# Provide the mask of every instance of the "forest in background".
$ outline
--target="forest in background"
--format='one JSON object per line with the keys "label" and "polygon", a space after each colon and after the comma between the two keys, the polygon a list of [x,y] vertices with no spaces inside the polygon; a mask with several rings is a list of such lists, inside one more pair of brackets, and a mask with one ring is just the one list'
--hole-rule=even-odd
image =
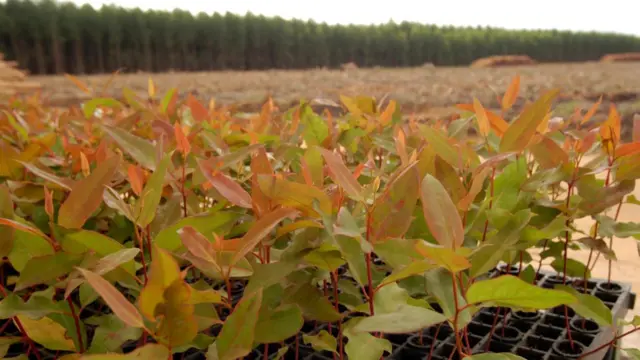
{"label": "forest in background", "polygon": [[460,27],[427,25],[407,22],[378,25],[336,25],[247,14],[192,14],[186,11],[146,11],[109,6],[96,9],[88,5],[81,6],[49,0],[39,1],[10,0],[0,2],[0,52],[33,74],[90,74],[111,72],[121,69],[126,72],[145,71],[149,72],[235,70],[302,69],[321,67],[336,68],[351,61],[362,67],[395,67],[418,66],[427,63],[443,66],[467,65],[477,58],[503,54],[525,54],[540,62],[568,62],[596,60],[608,53],[640,51],[640,37],[618,34],[548,30],[510,30],[482,27]]}

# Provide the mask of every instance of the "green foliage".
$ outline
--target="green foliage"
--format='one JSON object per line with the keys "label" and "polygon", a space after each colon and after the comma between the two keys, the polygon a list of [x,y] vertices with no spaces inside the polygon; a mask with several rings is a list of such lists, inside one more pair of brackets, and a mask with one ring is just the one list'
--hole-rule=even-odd
{"label": "green foliage", "polygon": [[[344,357],[376,360],[393,350],[390,341],[377,334],[406,334],[445,324],[454,328],[461,357],[471,359],[518,359],[515,354],[467,354],[463,331],[482,307],[506,307],[522,310],[542,310],[564,305],[605,327],[616,322],[605,302],[568,285],[576,279],[589,280],[593,260],[614,261],[616,257],[610,245],[612,237],[640,238],[638,223],[620,221],[605,210],[638,201],[627,195],[634,190],[637,172],[629,159],[640,152],[639,142],[619,143],[620,119],[614,110],[604,124],[573,130],[566,124],[548,126],[554,90],[517,114],[511,123],[474,102],[472,115],[453,125],[401,123],[393,101],[384,109],[369,97],[340,97],[347,112],[328,121],[303,102],[283,113],[267,101],[260,113],[248,115],[199,103],[193,96],[182,100],[172,88],[159,104],[125,94],[127,109],[113,99],[97,98],[83,110],[71,109],[50,123],[47,117],[26,116],[18,121],[0,113],[0,251],[11,274],[3,273],[0,318],[17,323],[19,335],[2,337],[0,352],[20,342],[35,348],[69,352],[70,358],[156,358],[181,357],[186,351],[206,351],[208,359],[237,359],[269,344],[287,343],[278,354],[303,344]],[[175,50],[196,40],[188,36],[175,37],[173,31],[195,19],[177,11],[170,16],[152,13],[162,39]],[[243,46],[268,47],[268,41],[257,40],[261,30],[233,14],[216,19],[234,25],[226,29],[252,35]],[[128,21],[104,25],[118,35],[104,44],[117,47],[126,24],[139,27],[145,15],[104,8]],[[554,269],[566,284],[551,290],[534,284],[540,261]],[[6,105],[7,113],[51,111],[45,106],[18,99]],[[155,40],[143,31],[136,43],[143,52],[154,50]],[[586,264],[569,257],[568,248],[594,252]],[[287,34],[312,41],[303,23],[296,22]],[[512,85],[501,102],[506,111],[515,103],[517,86]],[[68,22],[65,35],[78,42],[78,22]],[[500,263],[523,270],[507,276],[494,271]],[[124,355],[123,347],[151,339],[155,342]],[[218,60],[225,64],[245,52],[239,47]],[[477,126],[484,138],[465,136],[466,126]],[[169,52],[168,62],[186,61],[195,70],[185,51],[178,59]],[[578,228],[575,220],[593,220],[590,232]],[[251,66],[266,66],[268,59],[255,57]],[[314,24],[314,34],[331,30]],[[157,90],[151,81],[148,92],[153,99]]]}

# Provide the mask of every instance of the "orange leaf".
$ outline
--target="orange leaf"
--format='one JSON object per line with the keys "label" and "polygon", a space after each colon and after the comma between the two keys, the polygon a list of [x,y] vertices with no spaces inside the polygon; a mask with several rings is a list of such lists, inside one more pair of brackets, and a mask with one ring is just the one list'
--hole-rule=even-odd
{"label": "orange leaf", "polygon": [[265,151],[264,147],[260,147],[255,155],[251,159],[251,165],[252,176],[251,180],[252,184],[251,191],[251,196],[255,211],[256,215],[259,219],[264,214],[271,210],[271,206],[270,201],[260,188],[258,181],[258,175],[262,174],[269,175],[273,175],[273,170]]}
{"label": "orange leaf", "polygon": [[577,146],[576,147],[578,152],[580,153],[584,153],[588,151],[593,145],[595,141],[597,136],[597,132],[595,131],[589,131],[589,133],[583,138],[585,139],[580,139]]}
{"label": "orange leaf", "polygon": [[150,76],[148,79],[148,94],[149,98],[154,98],[155,96],[156,90],[155,85]]}
{"label": "orange leaf", "polygon": [[297,210],[283,207],[266,214],[262,218],[258,219],[242,238],[242,245],[235,254],[231,262],[230,267],[254,249],[260,242],[266,238],[269,234],[280,222],[286,218],[297,214]]}
{"label": "orange leaf", "polygon": [[632,142],[634,143],[623,144],[619,146],[616,150],[615,155],[616,153],[616,158],[619,158],[623,156],[639,153],[640,151],[640,142]]}
{"label": "orange leaf", "polygon": [[[489,110],[485,109],[485,112],[490,123],[491,127],[496,133],[500,138],[505,133],[509,125],[503,118],[493,112]],[[473,104],[459,104],[455,106],[462,110],[476,113],[475,112]]]}
{"label": "orange leaf", "polygon": [[409,159],[406,146],[405,134],[401,127],[398,126],[396,130],[396,136],[394,137],[396,150],[401,159],[402,165],[407,166],[409,162]]}
{"label": "orange leaf", "polygon": [[112,285],[101,276],[88,270],[80,268],[76,269],[85,277],[87,281],[92,287],[103,299],[117,317],[126,324],[132,327],[141,328],[145,328],[144,322],[140,313],[133,304],[132,304]]}
{"label": "orange leaf", "polygon": [[131,164],[128,167],[128,176],[131,187],[135,194],[139,196],[142,193],[145,180],[144,177],[144,173],[142,169],[138,166]]}
{"label": "orange leaf", "polygon": [[190,144],[183,131],[182,128],[178,122],[177,121],[174,125],[174,134],[176,139],[177,145],[177,149],[185,156],[186,156],[190,153],[191,149],[191,148]]}
{"label": "orange leaf", "polygon": [[186,102],[191,111],[193,118],[197,121],[203,121],[207,119],[209,115],[207,109],[190,93]]}
{"label": "orange leaf", "polygon": [[300,121],[300,117],[301,107],[303,106],[298,106],[294,112],[292,116],[292,121],[290,126],[289,135],[293,135],[297,131]]}
{"label": "orange leaf", "polygon": [[476,116],[478,123],[480,134],[484,137],[488,136],[490,131],[490,123],[486,112],[484,108],[477,98],[474,98],[474,102],[473,105]]}
{"label": "orange leaf", "polygon": [[553,140],[546,136],[543,136],[540,142],[533,145],[530,149],[535,158],[543,169],[547,169],[552,168],[564,163],[567,163],[569,159],[567,153]]}
{"label": "orange leaf", "polygon": [[391,100],[384,111],[380,116],[380,123],[384,126],[385,126],[391,122],[394,112],[395,114],[397,103],[393,100]]}
{"label": "orange leaf", "polygon": [[332,180],[346,191],[350,195],[356,199],[360,199],[362,196],[362,187],[353,176],[339,156],[332,152],[326,149],[318,147],[318,149],[322,154],[329,169]]}
{"label": "orange leaf", "polygon": [[120,156],[113,156],[100,164],[88,177],[79,180],[75,183],[70,194],[59,209],[58,220],[59,225],[69,229],[77,228],[81,228],[85,222],[100,205],[102,203],[104,187],[109,183],[116,172],[120,161]]}
{"label": "orange leaf", "polygon": [[4,218],[0,218],[0,225],[8,226],[17,230],[29,233],[40,237],[46,240],[53,245],[53,240],[46,235],[38,229],[34,227],[29,226],[16,221]]}
{"label": "orange leaf", "polygon": [[49,217],[50,221],[53,221],[54,217],[54,213],[53,196],[52,192],[45,186],[44,189],[45,207],[45,211]]}
{"label": "orange leaf", "polygon": [[74,83],[79,89],[88,94],[91,94],[91,91],[89,89],[83,82],[73,75],[69,74],[65,74],[65,77]]}
{"label": "orange leaf", "polygon": [[611,104],[607,121],[601,126],[601,135],[603,139],[612,140],[618,145],[621,135],[620,130],[621,126],[621,122],[619,114],[614,104]]}
{"label": "orange leaf", "polygon": [[467,211],[475,199],[482,189],[482,187],[487,176],[491,173],[491,168],[486,167],[475,176],[474,177],[471,186],[469,190],[463,198],[459,200],[457,205],[458,209],[463,211]]}
{"label": "orange leaf", "polygon": [[602,96],[600,96],[599,100],[594,104],[592,106],[584,116],[581,121],[581,124],[583,124],[589,121],[596,112],[598,109],[602,101]]}
{"label": "orange leaf", "polygon": [[205,161],[199,160],[198,161],[200,168],[204,175],[214,188],[225,198],[233,204],[241,207],[251,209],[252,207],[252,198],[237,182],[216,170],[214,174]]}
{"label": "orange leaf", "polygon": [[503,111],[510,109],[513,105],[518,96],[520,85],[520,75],[515,75],[509,87],[505,93],[502,99],[501,103]]}
{"label": "orange leaf", "polygon": [[81,151],[80,153],[81,167],[83,175],[86,177],[90,175],[90,167],[89,162],[84,152]]}

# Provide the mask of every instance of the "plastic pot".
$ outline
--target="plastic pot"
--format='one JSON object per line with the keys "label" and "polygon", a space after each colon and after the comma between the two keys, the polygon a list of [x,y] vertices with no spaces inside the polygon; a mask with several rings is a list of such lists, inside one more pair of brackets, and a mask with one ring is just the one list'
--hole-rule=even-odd
{"label": "plastic pot", "polygon": [[493,334],[493,338],[497,340],[505,343],[514,344],[521,340],[523,333],[515,327],[507,325],[508,326],[499,325],[495,330]]}
{"label": "plastic pot", "polygon": [[580,333],[589,334],[597,334],[600,330],[600,326],[596,322],[589,319],[579,318],[573,318],[570,322],[570,327],[574,330]]}
{"label": "plastic pot", "polygon": [[606,282],[598,282],[596,285],[597,290],[605,293],[618,295],[622,293],[625,289],[620,285],[613,282],[610,283]]}
{"label": "plastic pot", "polygon": [[574,339],[572,347],[570,340],[563,340],[554,343],[552,347],[553,351],[557,354],[565,358],[578,358],[583,353],[586,348],[583,344],[575,340]]}

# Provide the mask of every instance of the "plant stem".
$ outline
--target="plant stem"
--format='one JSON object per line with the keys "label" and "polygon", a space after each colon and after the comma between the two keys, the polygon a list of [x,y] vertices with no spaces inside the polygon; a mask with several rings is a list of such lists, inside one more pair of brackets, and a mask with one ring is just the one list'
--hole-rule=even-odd
{"label": "plant stem", "polygon": [[146,262],[144,254],[144,248],[145,248],[143,239],[141,237],[140,232],[137,225],[134,225],[134,231],[135,235],[140,247],[141,253],[141,261],[144,278],[144,285],[146,285],[148,281],[147,268]]}
{"label": "plant stem", "polygon": [[[610,257],[608,260],[608,285],[612,284],[611,283],[612,264],[612,260]],[[618,220],[621,209],[622,203],[622,199],[619,203],[615,214],[614,221]],[[613,252],[613,236],[611,236],[610,239],[609,243],[609,247]]]}
{"label": "plant stem", "polygon": [[[496,311],[496,313],[490,330],[487,342],[486,341],[485,351],[489,351],[490,343],[493,335],[495,331],[495,328],[497,324],[501,308],[497,306]],[[506,315],[506,309],[505,311],[505,317]]]}
{"label": "plant stem", "polygon": [[372,260],[371,257],[371,253],[367,252],[365,255],[367,278],[368,289],[367,290],[368,294],[369,306],[370,315],[373,316],[374,314],[374,295],[372,283],[372,279],[371,264]]}
{"label": "plant stem", "polygon": [[83,340],[81,334],[80,321],[78,316],[75,310],[75,307],[72,300],[70,296],[67,299],[68,304],[71,310],[72,317],[73,317],[76,330],[76,334],[78,339],[78,342],[80,353],[84,353],[85,350]]}
{"label": "plant stem", "polygon": [[431,360],[432,359],[433,353],[439,332],[441,327],[443,323],[440,323],[437,327],[435,332],[434,337],[431,344],[429,353],[427,359],[427,360]]}
{"label": "plant stem", "polygon": [[[488,209],[490,210],[492,208],[494,193],[495,172],[496,171],[495,166],[492,170],[492,172],[490,184],[490,200]],[[481,243],[485,242],[488,229],[489,219],[488,221],[488,217],[486,221],[485,219],[485,224],[482,238]]]}
{"label": "plant stem", "polygon": [[461,358],[465,358],[464,357],[462,346],[462,342],[460,338],[460,334],[458,332],[458,325],[457,323],[460,311],[459,308],[458,298],[458,294],[455,274],[451,273],[452,278],[453,290],[453,294],[455,309],[455,313],[453,321],[453,328],[456,340],[456,344],[457,350]]}
{"label": "plant stem", "polygon": [[186,217],[188,216],[187,209],[187,196],[185,191],[186,173],[186,154],[185,156],[184,154],[182,167],[181,192],[183,200],[183,216]]}
{"label": "plant stem", "polygon": [[[337,313],[339,309],[338,286],[338,280],[337,271],[331,272],[334,303],[335,309]],[[339,352],[340,360],[344,360],[343,347],[342,322],[342,320],[338,320],[338,332],[339,330],[338,336],[339,348],[338,346]]]}

